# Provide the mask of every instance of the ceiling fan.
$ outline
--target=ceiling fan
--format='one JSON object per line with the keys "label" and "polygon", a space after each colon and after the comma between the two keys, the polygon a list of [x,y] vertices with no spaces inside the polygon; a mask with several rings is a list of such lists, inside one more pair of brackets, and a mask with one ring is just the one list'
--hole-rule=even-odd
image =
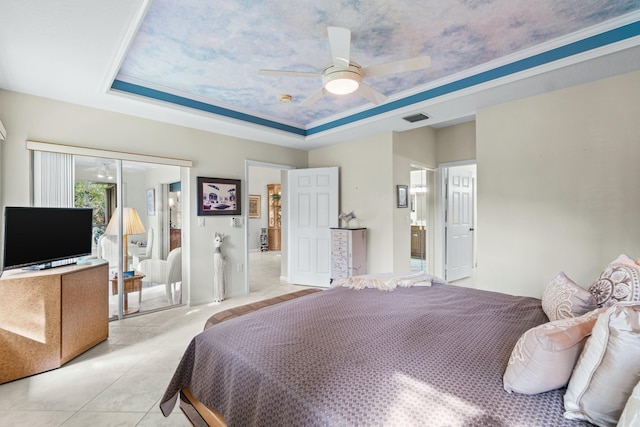
{"label": "ceiling fan", "polygon": [[258,73],[262,75],[272,75],[298,77],[322,77],[322,87],[311,95],[300,104],[304,106],[309,106],[318,100],[327,92],[339,95],[346,95],[354,92],[375,104],[380,104],[386,100],[386,96],[364,83],[362,78],[375,77],[428,68],[431,64],[431,58],[427,55],[367,67],[363,67],[350,59],[350,45],[351,33],[349,29],[338,27],[328,27],[328,36],[333,62],[321,72],[308,72],[260,69]]}

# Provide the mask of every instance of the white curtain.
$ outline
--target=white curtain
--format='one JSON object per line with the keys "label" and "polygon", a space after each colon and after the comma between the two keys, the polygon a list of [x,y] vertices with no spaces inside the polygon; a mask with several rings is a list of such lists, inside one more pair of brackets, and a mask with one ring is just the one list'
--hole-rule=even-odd
{"label": "white curtain", "polygon": [[33,151],[34,160],[33,179],[34,198],[33,205],[39,207],[74,207],[74,170],[73,155],[60,153],[37,151]]}

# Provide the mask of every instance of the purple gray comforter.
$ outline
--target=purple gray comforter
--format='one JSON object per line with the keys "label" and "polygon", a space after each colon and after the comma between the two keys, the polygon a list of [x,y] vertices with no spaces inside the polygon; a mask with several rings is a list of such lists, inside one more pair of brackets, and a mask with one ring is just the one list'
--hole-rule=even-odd
{"label": "purple gray comforter", "polygon": [[196,336],[189,345],[161,401],[161,410],[166,416],[173,410],[180,388],[187,386],[196,398],[223,415],[229,426],[569,426],[586,425],[562,418],[564,388],[537,395],[509,394],[503,390],[502,377],[514,344],[527,329],[548,321],[537,299],[445,285],[428,287],[398,288],[390,292],[373,289],[358,290],[335,288],[282,303],[221,323]]}

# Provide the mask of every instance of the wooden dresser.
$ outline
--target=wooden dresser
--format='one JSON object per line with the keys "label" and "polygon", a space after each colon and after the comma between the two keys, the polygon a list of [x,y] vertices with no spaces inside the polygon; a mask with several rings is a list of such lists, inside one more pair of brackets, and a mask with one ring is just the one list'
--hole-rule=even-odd
{"label": "wooden dresser", "polygon": [[424,259],[426,250],[426,231],[423,226],[411,225],[411,258],[417,258]]}
{"label": "wooden dresser", "polygon": [[280,199],[281,193],[281,184],[267,184],[268,217],[268,245],[270,251],[281,251],[281,203]]}
{"label": "wooden dresser", "polygon": [[98,264],[81,266],[73,265],[38,271],[12,270],[4,272],[0,280],[0,299],[2,307],[0,311],[0,383],[6,382],[57,368],[75,357],[108,338],[109,326],[108,264],[103,262]]}
{"label": "wooden dresser", "polygon": [[170,228],[170,251],[176,248],[181,247],[181,229],[177,228]]}

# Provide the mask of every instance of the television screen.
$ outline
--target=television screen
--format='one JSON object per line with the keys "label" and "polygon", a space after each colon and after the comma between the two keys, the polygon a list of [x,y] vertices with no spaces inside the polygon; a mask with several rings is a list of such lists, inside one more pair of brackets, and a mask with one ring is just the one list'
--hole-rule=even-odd
{"label": "television screen", "polygon": [[69,260],[91,254],[92,248],[92,209],[88,208],[21,207],[5,207],[4,218],[4,257],[3,270],[34,266],[33,268],[49,268],[54,261]]}

